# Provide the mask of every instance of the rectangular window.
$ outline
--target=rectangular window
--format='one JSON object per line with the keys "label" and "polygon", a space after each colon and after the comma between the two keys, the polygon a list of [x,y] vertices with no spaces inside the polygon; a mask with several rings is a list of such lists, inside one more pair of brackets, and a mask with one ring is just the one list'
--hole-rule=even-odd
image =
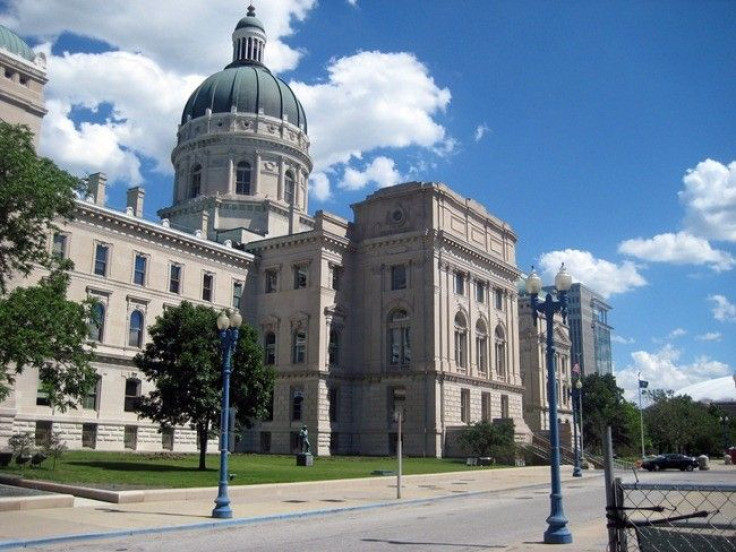
{"label": "rectangular window", "polygon": [[305,265],[295,265],[294,268],[294,289],[299,289],[306,288],[308,283],[308,267]]}
{"label": "rectangular window", "polygon": [[174,446],[174,428],[165,428],[161,430],[162,440],[162,449],[172,451]]}
{"label": "rectangular window", "polygon": [[339,389],[335,387],[328,390],[329,412],[329,418],[330,422],[338,422],[339,404]]}
{"label": "rectangular window", "polygon": [[464,295],[464,288],[465,278],[464,273],[456,272],[454,277],[454,281],[455,293],[459,295]]}
{"label": "rectangular window", "polygon": [[38,447],[42,447],[46,445],[50,442],[52,434],[52,421],[36,421],[35,426],[35,445]]}
{"label": "rectangular window", "polygon": [[46,387],[45,388],[43,384],[40,380],[39,382],[36,397],[36,406],[51,406],[49,393]]}
{"label": "rectangular window", "polygon": [[340,291],[342,286],[343,274],[344,269],[340,266],[333,266],[332,271],[332,289],[336,291]]}
{"label": "rectangular window", "polygon": [[169,288],[169,292],[179,294],[181,289],[181,275],[182,269],[181,265],[175,264],[170,264]]}
{"label": "rectangular window", "polygon": [[124,412],[134,412],[136,408],[140,395],[140,380],[130,378],[126,380],[125,388],[124,407]]}
{"label": "rectangular window", "polygon": [[277,292],[278,286],[278,271],[274,269],[270,269],[265,271],[265,293],[273,293]]}
{"label": "rectangular window", "polygon": [[98,387],[100,384],[100,380],[99,376],[98,376],[94,385],[83,398],[82,403],[82,408],[92,410],[97,410],[98,391]]}
{"label": "rectangular window", "polygon": [[137,436],[138,430],[137,426],[124,426],[124,448],[134,450],[137,448]]}
{"label": "rectangular window", "polygon": [[96,448],[97,424],[90,423],[86,423],[82,425],[82,447],[92,449]]}
{"label": "rectangular window", "polygon": [[495,308],[502,311],[504,310],[503,291],[500,289],[496,289],[495,292]]}
{"label": "rectangular window", "polygon": [[491,395],[487,392],[483,392],[481,396],[481,409],[482,421],[489,422],[491,421]]}
{"label": "rectangular window", "polygon": [[52,250],[52,256],[56,258],[61,260],[67,258],[67,244],[68,236],[65,234],[55,233],[53,237]]}
{"label": "rectangular window", "polygon": [[466,423],[470,423],[470,389],[461,389],[461,422]]}
{"label": "rectangular window", "polygon": [[233,282],[232,295],[232,307],[236,309],[240,310],[242,294],[243,294],[243,282],[237,281]]}
{"label": "rectangular window", "polygon": [[485,301],[485,284],[481,282],[477,282],[476,285],[476,301],[479,303],[484,303]]}
{"label": "rectangular window", "polygon": [[101,276],[106,276],[107,272],[109,253],[109,246],[104,244],[99,244],[99,242],[96,246],[95,253],[94,274]]}
{"label": "rectangular window", "polygon": [[501,417],[504,418],[509,418],[509,399],[508,395],[501,395]]}
{"label": "rectangular window", "polygon": [[146,278],[147,258],[146,256],[140,254],[136,254],[135,258],[134,269],[134,283],[137,285],[144,286]]}
{"label": "rectangular window", "polygon": [[391,267],[391,290],[397,290],[406,289],[407,285],[406,269],[405,265],[395,265]]}
{"label": "rectangular window", "polygon": [[212,302],[213,298],[214,276],[212,273],[203,273],[202,290],[202,300]]}

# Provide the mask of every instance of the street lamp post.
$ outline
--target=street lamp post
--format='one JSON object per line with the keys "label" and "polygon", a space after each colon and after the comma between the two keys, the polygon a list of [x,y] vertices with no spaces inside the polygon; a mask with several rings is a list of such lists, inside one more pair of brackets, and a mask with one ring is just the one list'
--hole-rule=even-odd
{"label": "street lamp post", "polygon": [[[573,477],[582,477],[581,458],[581,448],[578,439],[578,422],[580,418],[579,413],[581,410],[581,404],[580,404],[582,384],[581,380],[577,379],[572,388],[573,423],[574,435],[574,460]],[[582,433],[582,426],[580,429],[580,433]]]}
{"label": "street lamp post", "polygon": [[215,501],[215,507],[212,512],[212,518],[232,518],[232,513],[228,491],[229,476],[228,469],[229,440],[230,402],[230,380],[232,359],[239,336],[239,329],[242,323],[242,315],[236,309],[228,315],[228,311],[222,311],[216,320],[221,343],[223,388],[221,413],[220,462],[220,478],[218,488],[218,495]]}
{"label": "street lamp post", "polygon": [[722,426],[723,438],[723,444],[724,454],[728,454],[729,443],[728,440],[728,425],[729,419],[727,415],[723,415],[719,418]]}
{"label": "street lamp post", "polygon": [[567,520],[564,513],[561,488],[559,434],[557,414],[556,371],[555,366],[554,325],[554,316],[556,312],[561,312],[564,322],[566,322],[566,295],[572,284],[571,277],[566,273],[564,263],[555,278],[555,286],[559,300],[555,301],[550,293],[547,294],[544,302],[539,302],[538,295],[542,287],[541,279],[533,269],[526,281],[526,290],[531,296],[532,318],[536,326],[538,316],[538,312],[543,314],[546,321],[546,342],[547,386],[550,427],[550,453],[551,475],[550,514],[547,519],[548,527],[544,534],[544,544],[567,544],[572,543],[572,535],[567,525]]}

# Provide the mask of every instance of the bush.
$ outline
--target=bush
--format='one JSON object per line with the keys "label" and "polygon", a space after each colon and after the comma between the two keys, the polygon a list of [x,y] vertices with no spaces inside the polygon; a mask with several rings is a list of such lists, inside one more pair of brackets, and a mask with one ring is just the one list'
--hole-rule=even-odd
{"label": "bush", "polygon": [[16,464],[20,465],[23,464],[29,460],[33,453],[35,444],[35,436],[30,432],[23,433],[16,433],[11,436],[8,441],[8,446],[12,449]]}
{"label": "bush", "polygon": [[477,457],[493,456],[501,463],[514,463],[515,456],[514,433],[514,424],[512,419],[505,419],[490,423],[483,420],[465,428],[460,435],[458,441],[461,447],[470,454]]}

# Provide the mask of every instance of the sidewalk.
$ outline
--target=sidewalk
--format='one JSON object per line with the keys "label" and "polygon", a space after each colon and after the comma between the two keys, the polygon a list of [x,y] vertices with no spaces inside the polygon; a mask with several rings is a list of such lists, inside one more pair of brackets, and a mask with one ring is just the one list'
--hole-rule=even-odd
{"label": "sidewalk", "polygon": [[[318,482],[241,486],[233,485],[228,488],[234,517],[229,520],[217,520],[210,518],[217,490],[213,488],[110,492],[104,491],[106,500],[118,500],[113,502],[60,495],[33,494],[12,505],[16,509],[10,510],[12,499],[18,501],[19,497],[0,498],[0,551],[38,544],[125,535],[138,532],[153,533],[228,525],[239,525],[270,518],[316,515],[338,510],[389,507],[412,501],[445,499],[463,494],[505,490],[549,484],[549,467],[541,466],[440,474],[407,476],[402,477],[402,499],[396,499],[396,476]],[[569,550],[596,552],[605,551],[607,539],[602,511],[600,521],[590,526],[576,526],[572,519],[570,526],[576,540]],[[546,550],[550,546],[541,544],[527,544],[517,550]],[[586,472],[586,478],[602,482],[602,471]],[[58,501],[49,508],[39,502],[44,498]],[[569,473],[563,473],[562,482],[573,479]]]}

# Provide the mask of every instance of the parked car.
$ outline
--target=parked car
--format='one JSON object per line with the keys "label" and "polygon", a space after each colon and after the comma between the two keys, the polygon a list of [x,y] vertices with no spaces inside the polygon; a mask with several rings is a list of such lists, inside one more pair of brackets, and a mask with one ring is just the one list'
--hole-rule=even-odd
{"label": "parked car", "polygon": [[646,458],[642,463],[642,468],[652,471],[658,471],[668,469],[678,469],[682,471],[693,471],[694,468],[699,466],[697,459],[683,454],[669,453]]}

